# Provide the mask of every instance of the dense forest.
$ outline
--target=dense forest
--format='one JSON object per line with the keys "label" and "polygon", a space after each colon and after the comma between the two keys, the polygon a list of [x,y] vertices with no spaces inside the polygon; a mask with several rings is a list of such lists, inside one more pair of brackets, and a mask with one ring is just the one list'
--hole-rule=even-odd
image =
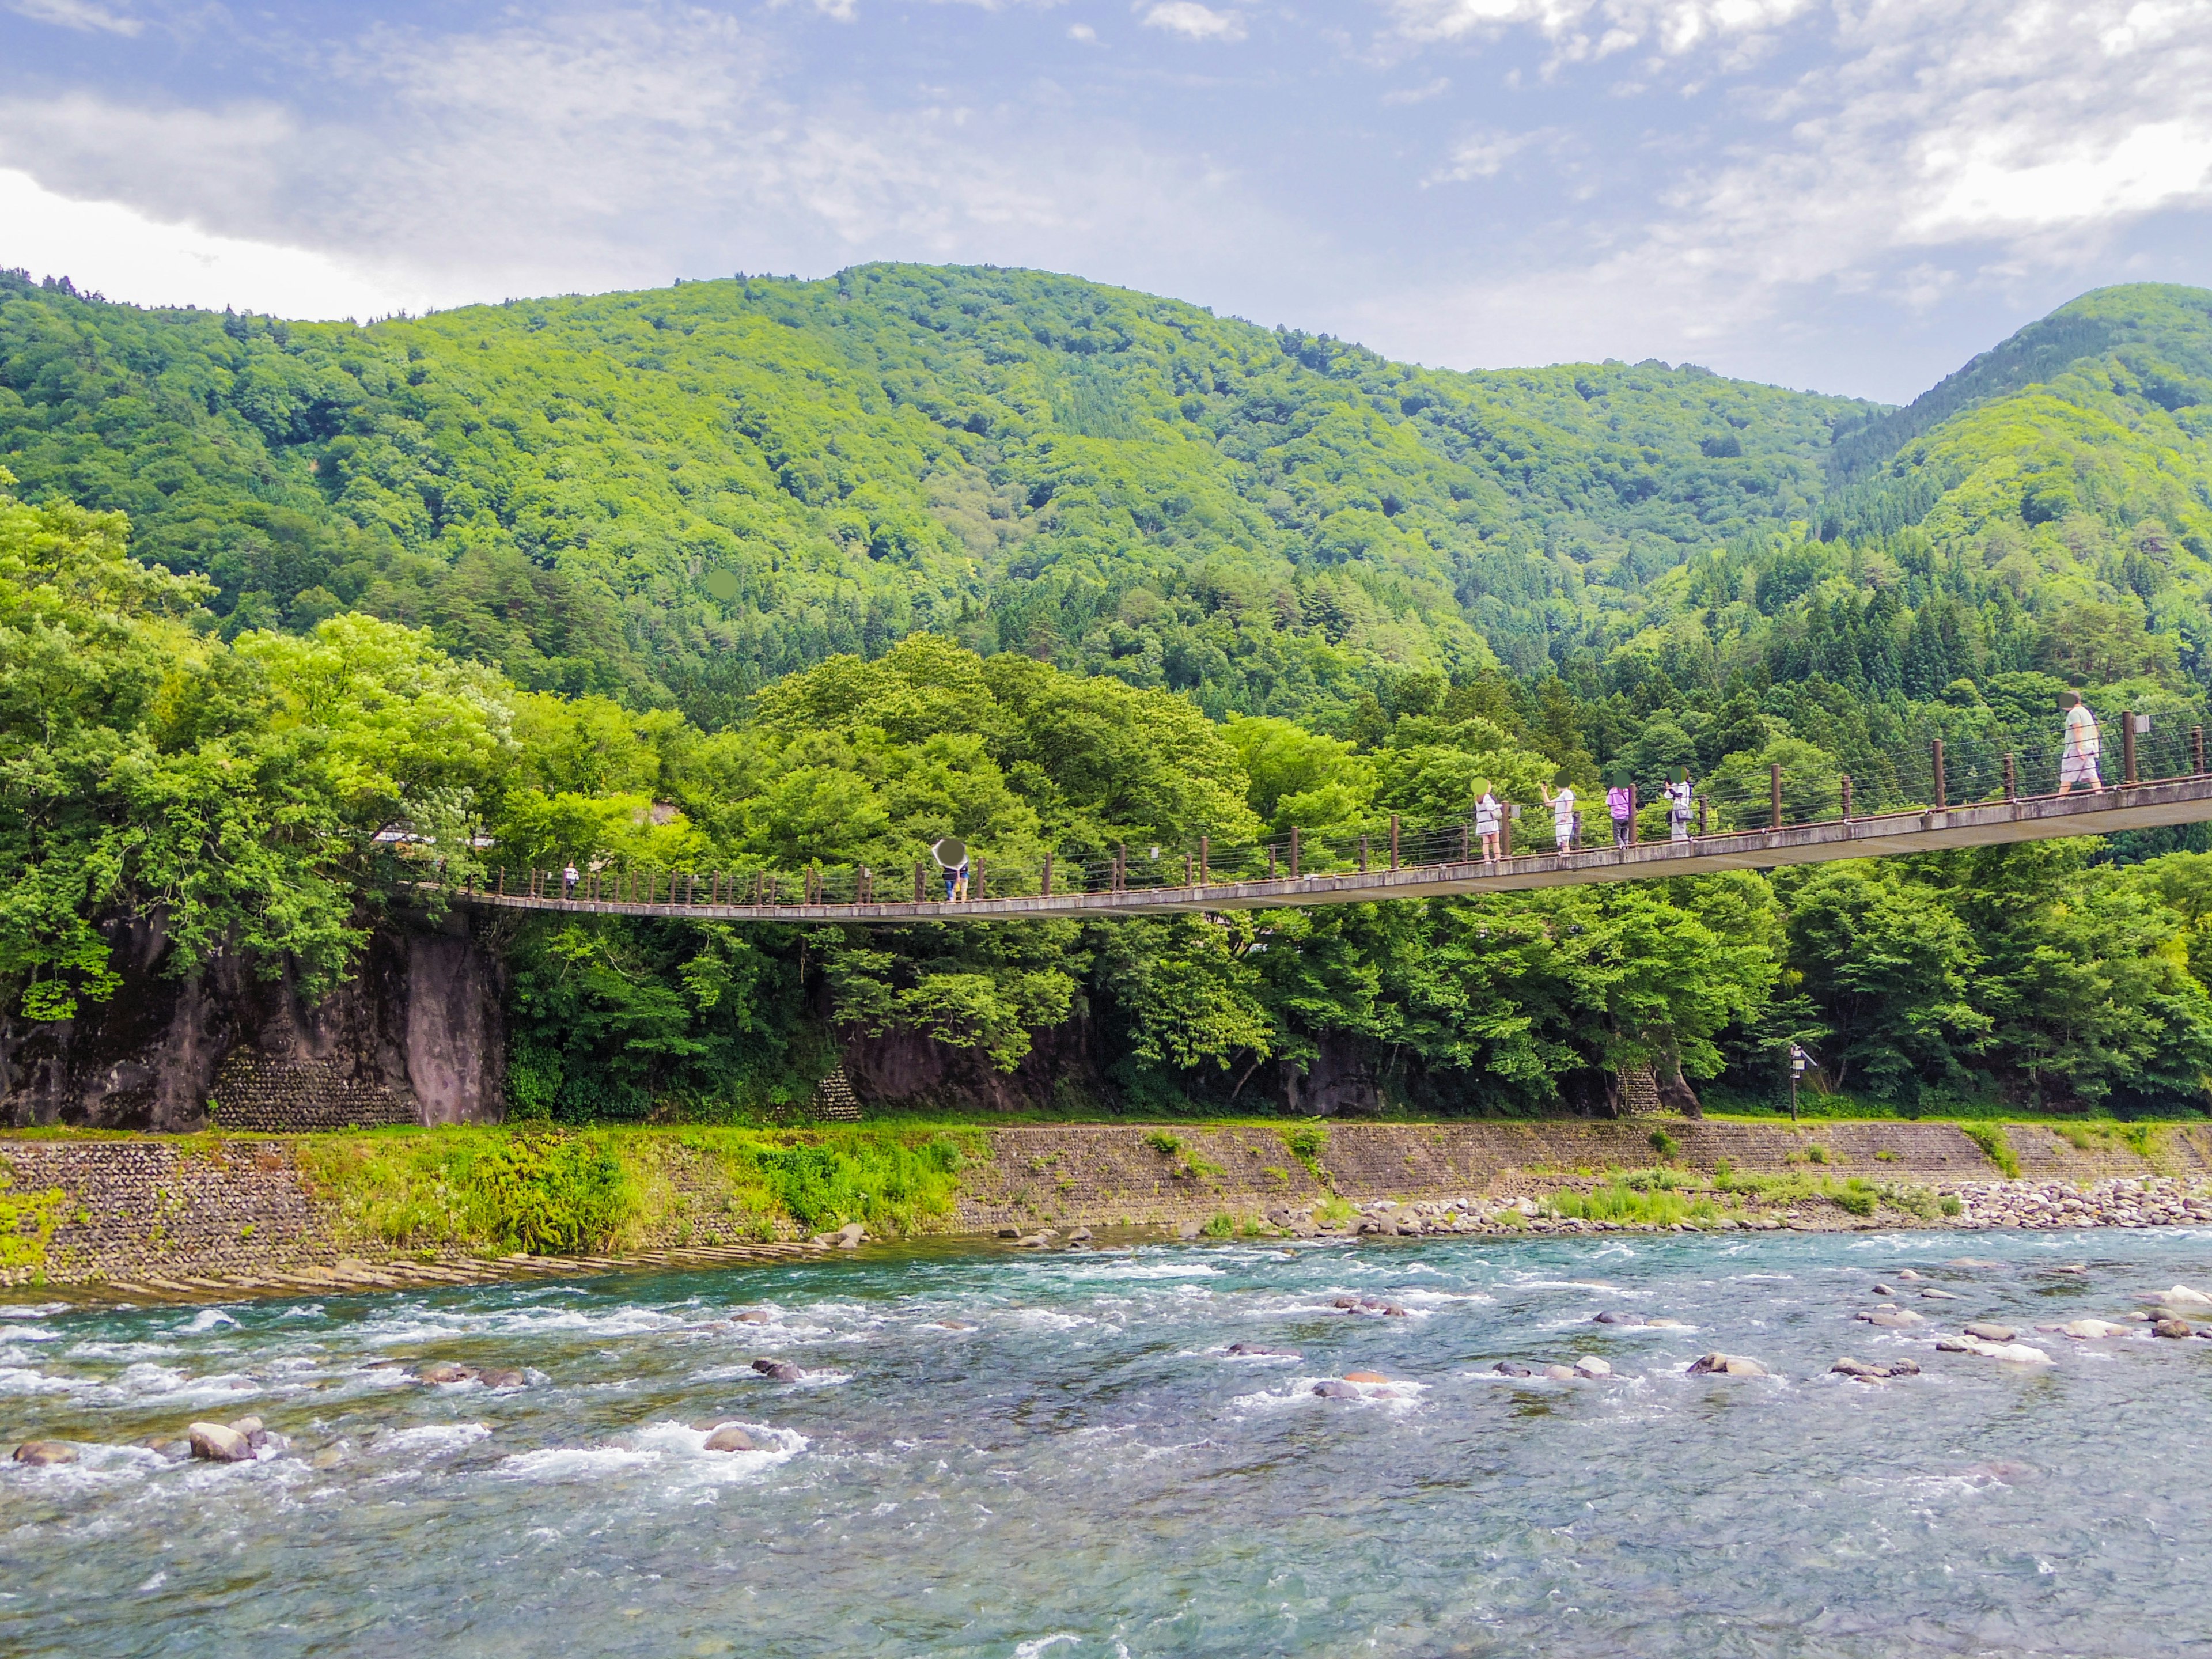
{"label": "dense forest", "polygon": [[[2212,533],[2212,293],[2139,287],[2086,295],[1899,410],[1747,385],[1659,362],[1465,374],[1403,368],[1354,347],[1036,273],[866,266],[823,283],[745,280],[460,311],[359,328],[113,306],[59,284],[0,277],[0,984],[21,1017],[60,1020],[116,989],[107,924],[160,907],[181,970],[234,951],[314,992],[344,977],[390,902],[374,837],[399,825],[466,860],[725,868],[819,862],[898,868],[947,831],[996,859],[1464,814],[1478,778],[1530,805],[1555,781],[1848,771],[1877,798],[1922,743],[2045,744],[2065,686],[2172,729],[2203,720]],[[1791,1040],[1814,1046],[1824,1084],[1864,1104],[2203,1110],[2212,1059],[2212,859],[2190,831],[1724,878],[1261,916],[891,932],[592,922],[497,924],[511,971],[511,1109],[565,1121],[741,1115],[803,1093],[852,1041],[904,1032],[1052,1082],[1063,1107],[1151,1112],[1281,1106],[1310,1079],[1357,1068],[1408,1109],[1521,1113],[1600,1105],[1624,1066],[1730,1100],[1769,1101]],[[1101,1060],[1087,1068],[1030,1065],[1074,1032]]]}

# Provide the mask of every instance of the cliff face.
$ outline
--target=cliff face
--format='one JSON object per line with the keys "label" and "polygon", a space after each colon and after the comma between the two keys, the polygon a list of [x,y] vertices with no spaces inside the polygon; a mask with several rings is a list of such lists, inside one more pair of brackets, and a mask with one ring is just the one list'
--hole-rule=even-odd
{"label": "cliff face", "polygon": [[249,962],[226,956],[188,978],[165,972],[168,948],[158,921],[118,925],[112,957],[126,983],[107,1003],[84,1006],[76,1019],[42,1024],[0,1017],[0,1126],[64,1125],[181,1133],[210,1127],[270,1131],[385,1124],[496,1122],[503,1113],[504,1045],[501,967],[455,917],[439,931],[378,930],[354,979],[319,1005],[304,1002],[287,976],[262,978]]}

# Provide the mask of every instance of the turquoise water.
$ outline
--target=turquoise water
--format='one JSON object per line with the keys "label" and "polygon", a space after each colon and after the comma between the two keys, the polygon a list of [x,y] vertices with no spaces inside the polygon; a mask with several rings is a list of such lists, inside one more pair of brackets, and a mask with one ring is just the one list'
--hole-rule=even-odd
{"label": "turquoise water", "polygon": [[[0,1650],[9,1655],[809,1656],[1492,1655],[2164,1655],[2212,1650],[2212,1342],[2030,1335],[2056,1362],[2042,1368],[1934,1352],[1931,1335],[1972,1318],[2028,1324],[2122,1312],[2176,1282],[2212,1290],[2212,1233],[1784,1235],[1274,1247],[1160,1245],[1081,1253],[878,1252],[814,1265],[405,1295],[98,1313],[18,1304],[0,1319],[0,1434],[83,1442],[75,1468],[0,1467]],[[252,1412],[290,1442],[250,1466],[173,1462],[137,1443]],[[526,1367],[526,1389],[415,1386],[375,1362],[404,1356]],[[1908,1333],[1852,1322],[1879,1279],[1931,1319]],[[1920,1359],[1922,1377],[1868,1386],[1827,1375],[1841,1354]],[[1494,1364],[1606,1358],[1609,1381],[1506,1379]],[[1772,1379],[1686,1377],[1686,1362],[1710,1348],[1760,1359]],[[699,1424],[744,1423],[762,1449],[708,1455]],[[1334,1400],[1311,1387],[1358,1368],[1394,1380]],[[1608,1309],[1684,1319],[1691,1329],[1593,1324]],[[1334,1310],[1340,1295],[1395,1302],[1403,1318]],[[760,1378],[760,1355],[808,1368],[798,1384]],[[1230,1357],[1232,1342],[1295,1349],[1298,1358]]]}

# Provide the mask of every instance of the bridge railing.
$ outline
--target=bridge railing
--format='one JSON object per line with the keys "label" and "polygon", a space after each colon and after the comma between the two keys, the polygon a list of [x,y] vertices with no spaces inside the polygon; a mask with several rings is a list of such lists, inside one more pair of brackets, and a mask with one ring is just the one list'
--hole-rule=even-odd
{"label": "bridge railing", "polygon": [[[1757,766],[1733,758],[1712,776],[1696,780],[1684,831],[1689,840],[2047,796],[2068,787],[2110,789],[2207,774],[2203,728],[2141,729],[2127,714],[2103,718],[2094,769],[2058,740],[2021,745],[1973,734],[1926,738],[1878,757],[1872,771],[1855,776],[1814,757]],[[1184,890],[1285,878],[1480,862],[1484,849],[1472,816],[1433,823],[1382,814],[1354,828],[1292,831],[1250,842],[1159,842],[1016,858],[972,854],[968,891],[971,899]],[[570,890],[558,871],[495,868],[456,890],[499,897],[688,909],[732,906],[780,908],[944,901],[943,874],[925,862],[888,870],[847,862],[779,871],[757,862],[731,868],[662,869],[607,866],[584,871]],[[1608,851],[1615,842],[1602,791],[1579,799],[1581,842],[1563,850],[1542,802],[1506,803],[1498,851],[1504,860]],[[1668,805],[1646,789],[1637,793],[1632,840],[1671,840]]]}

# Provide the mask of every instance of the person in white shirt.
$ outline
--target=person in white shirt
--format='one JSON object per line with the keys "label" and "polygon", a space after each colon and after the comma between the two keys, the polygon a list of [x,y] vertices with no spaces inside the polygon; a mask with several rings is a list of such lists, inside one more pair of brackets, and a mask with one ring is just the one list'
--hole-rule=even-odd
{"label": "person in white shirt", "polygon": [[1475,808],[1475,827],[1481,843],[1481,858],[1484,862],[1498,861],[1499,855],[1499,837],[1502,812],[1500,805],[1486,781],[1481,787]]}
{"label": "person in white shirt", "polygon": [[1563,854],[1574,851],[1577,797],[1571,785],[1563,784],[1556,795],[1547,787],[1540,787],[1545,803],[1551,808],[1554,819],[1556,847]]}
{"label": "person in white shirt", "polygon": [[1667,801],[1671,840],[1675,842],[1686,842],[1689,839],[1689,828],[1693,795],[1692,786],[1685,772],[1666,785],[1662,792]]}
{"label": "person in white shirt", "polygon": [[563,901],[573,899],[576,888],[580,878],[580,873],[574,863],[570,861],[562,872]]}
{"label": "person in white shirt", "polygon": [[2095,793],[2103,790],[2100,773],[2100,737],[2098,721],[2076,691],[2063,692],[2060,702],[2065,712],[2058,791],[2064,793],[2086,782]]}

